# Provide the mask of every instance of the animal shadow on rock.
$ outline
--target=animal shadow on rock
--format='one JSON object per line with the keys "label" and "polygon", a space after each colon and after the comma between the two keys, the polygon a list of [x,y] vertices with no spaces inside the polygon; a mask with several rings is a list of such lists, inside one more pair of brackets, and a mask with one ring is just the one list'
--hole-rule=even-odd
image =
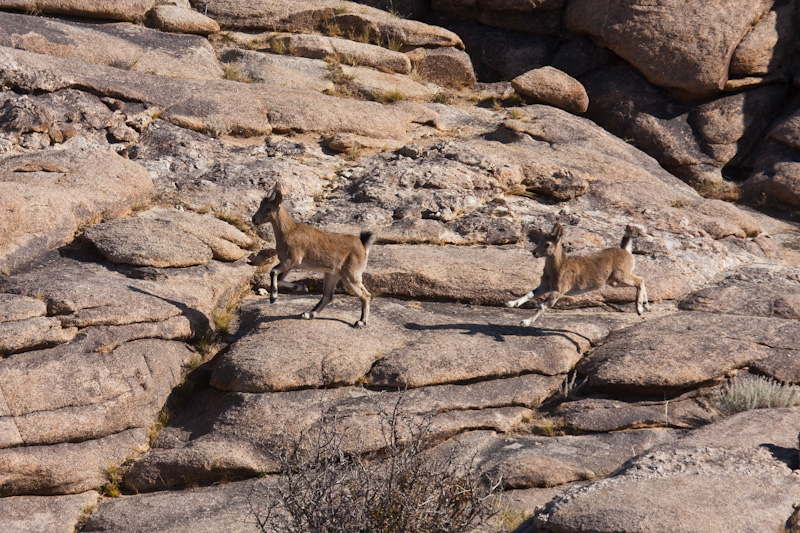
{"label": "animal shadow on rock", "polygon": [[415,323],[406,323],[405,328],[416,331],[437,330],[464,330],[462,334],[470,335],[474,336],[479,334],[491,337],[497,342],[506,342],[505,336],[521,336],[539,338],[551,336],[561,336],[575,345],[576,349],[580,350],[580,345],[569,335],[572,335],[583,338],[589,342],[592,342],[589,338],[576,332],[562,329],[542,328],[532,328],[519,325],[503,325],[470,323],[426,325]]}

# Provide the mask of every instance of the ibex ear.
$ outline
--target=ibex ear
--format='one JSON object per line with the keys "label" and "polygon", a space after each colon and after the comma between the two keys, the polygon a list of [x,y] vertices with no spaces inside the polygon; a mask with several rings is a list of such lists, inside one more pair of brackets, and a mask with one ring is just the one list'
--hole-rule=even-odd
{"label": "ibex ear", "polygon": [[556,223],[553,228],[552,232],[551,233],[551,239],[555,242],[556,242],[560,241],[563,235],[563,229],[560,223]]}
{"label": "ibex ear", "polygon": [[273,189],[273,196],[272,200],[274,203],[281,204],[283,200],[283,194],[282,187],[280,182],[277,182],[274,188]]}

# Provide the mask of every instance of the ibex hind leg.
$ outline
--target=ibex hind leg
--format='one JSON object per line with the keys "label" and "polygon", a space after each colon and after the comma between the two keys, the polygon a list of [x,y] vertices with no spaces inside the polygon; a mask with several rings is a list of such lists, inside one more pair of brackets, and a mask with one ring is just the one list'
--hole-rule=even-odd
{"label": "ibex hind leg", "polygon": [[359,328],[366,327],[369,315],[371,295],[360,280],[356,281],[343,280],[343,283],[346,289],[358,296],[361,301],[362,307],[360,319],[354,324],[354,327]]}
{"label": "ibex hind leg", "polygon": [[309,312],[305,312],[300,316],[305,319],[314,319],[332,300],[335,288],[339,280],[338,276],[334,274],[325,274],[323,281],[323,295],[321,299],[313,309]]}
{"label": "ibex hind leg", "polygon": [[649,311],[652,308],[647,300],[647,295],[643,279],[632,274],[626,274],[622,272],[616,271],[611,277],[607,283],[612,286],[618,286],[635,287],[637,291],[636,294],[636,309],[638,314],[642,315],[645,309]]}

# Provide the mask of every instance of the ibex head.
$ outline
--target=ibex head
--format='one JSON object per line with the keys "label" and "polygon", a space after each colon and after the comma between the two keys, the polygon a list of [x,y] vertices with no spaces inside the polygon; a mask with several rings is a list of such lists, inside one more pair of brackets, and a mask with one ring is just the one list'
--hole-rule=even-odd
{"label": "ibex head", "polygon": [[279,210],[283,200],[283,195],[281,183],[277,182],[270,192],[265,196],[256,212],[252,218],[252,222],[256,225],[260,225],[269,221],[271,215],[273,216]]}
{"label": "ibex head", "polygon": [[560,223],[556,223],[549,234],[544,234],[537,245],[531,253],[537,258],[555,255],[554,254],[563,235],[563,229]]}

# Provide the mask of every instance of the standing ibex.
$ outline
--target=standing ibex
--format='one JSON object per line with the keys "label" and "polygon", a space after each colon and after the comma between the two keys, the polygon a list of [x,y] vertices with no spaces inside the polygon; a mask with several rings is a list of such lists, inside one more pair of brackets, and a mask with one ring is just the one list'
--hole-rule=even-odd
{"label": "standing ibex", "polygon": [[362,303],[361,318],[353,326],[362,327],[367,325],[370,303],[370,294],[362,283],[362,275],[366,267],[369,251],[375,240],[375,236],[370,232],[364,231],[359,238],[355,236],[331,233],[294,221],[282,205],[283,193],[281,185],[277,183],[272,190],[262,201],[252,220],[255,225],[271,223],[274,233],[279,264],[271,270],[270,302],[274,303],[278,294],[278,281],[282,282],[291,269],[296,268],[324,272],[322,300],[311,310],[300,315],[306,319],[313,319],[332,299],[337,282],[341,279],[345,287],[357,295]]}
{"label": "standing ibex", "polygon": [[644,309],[650,310],[644,280],[634,274],[634,259],[632,254],[631,227],[627,228],[619,248],[608,248],[594,254],[585,256],[567,256],[563,250],[562,243],[563,230],[560,224],[556,223],[551,233],[543,236],[532,252],[535,257],[546,257],[544,270],[539,287],[520,298],[506,303],[507,307],[518,307],[531,300],[549,292],[548,298],[541,303],[533,318],[522,321],[522,326],[529,326],[548,309],[553,307],[560,297],[564,295],[579,294],[600,288],[606,284],[613,287],[622,286],[636,287],[636,312],[641,315]]}

